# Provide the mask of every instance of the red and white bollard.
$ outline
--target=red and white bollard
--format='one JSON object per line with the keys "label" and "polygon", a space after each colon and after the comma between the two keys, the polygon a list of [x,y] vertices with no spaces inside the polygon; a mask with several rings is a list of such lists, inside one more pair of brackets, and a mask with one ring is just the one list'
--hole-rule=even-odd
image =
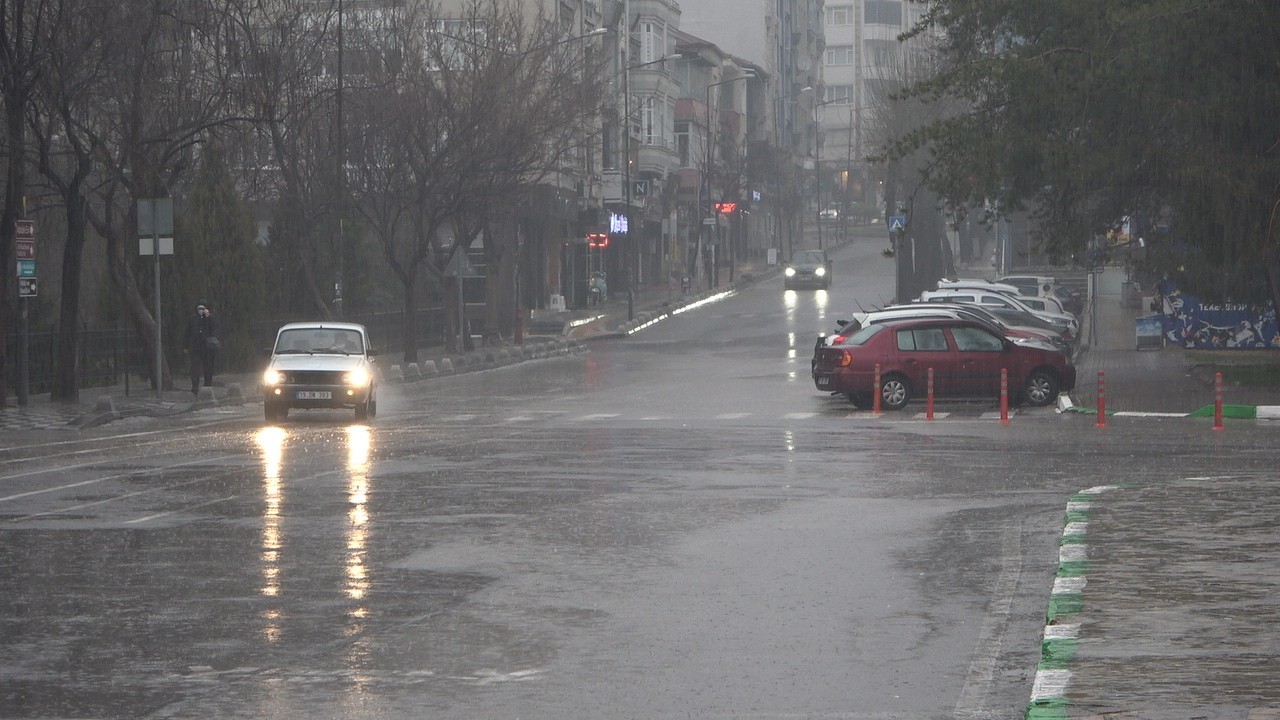
{"label": "red and white bollard", "polygon": [[1009,424],[1008,383],[1008,370],[1002,367],[1001,374],[1000,403],[1000,424]]}
{"label": "red and white bollard", "polygon": [[934,370],[931,366],[927,371],[926,415],[927,420],[934,420]]}
{"label": "red and white bollard", "polygon": [[873,414],[882,414],[881,399],[881,367],[878,362],[874,368],[873,410]]}
{"label": "red and white bollard", "polygon": [[1103,428],[1107,426],[1106,418],[1105,385],[1105,375],[1104,371],[1099,371],[1097,385],[1097,416],[1096,427]]}
{"label": "red and white bollard", "polygon": [[1221,371],[1215,374],[1215,423],[1212,429],[1220,431],[1224,429],[1223,420],[1223,384]]}

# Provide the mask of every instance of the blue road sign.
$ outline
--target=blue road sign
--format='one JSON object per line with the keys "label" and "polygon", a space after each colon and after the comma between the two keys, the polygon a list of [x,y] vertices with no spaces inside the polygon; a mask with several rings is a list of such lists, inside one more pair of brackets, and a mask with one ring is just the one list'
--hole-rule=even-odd
{"label": "blue road sign", "polygon": [[888,218],[887,222],[889,231],[892,232],[902,232],[905,228],[905,221],[906,219],[904,215],[893,215]]}

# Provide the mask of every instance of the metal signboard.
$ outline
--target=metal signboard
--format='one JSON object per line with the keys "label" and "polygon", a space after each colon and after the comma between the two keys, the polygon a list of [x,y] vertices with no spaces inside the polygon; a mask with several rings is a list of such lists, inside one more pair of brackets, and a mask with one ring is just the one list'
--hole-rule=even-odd
{"label": "metal signboard", "polygon": [[27,297],[37,297],[37,280],[33,277],[20,277],[18,280],[18,297],[22,298]]}
{"label": "metal signboard", "polygon": [[15,257],[19,260],[35,260],[35,239],[24,239],[20,238],[15,241]]}
{"label": "metal signboard", "polygon": [[173,203],[172,198],[159,198],[155,199],[141,199],[137,201],[138,227],[138,236],[143,237],[149,237],[157,235],[171,237],[173,236]]}
{"label": "metal signboard", "polygon": [[17,276],[21,278],[32,278],[36,277],[36,260],[17,260]]}

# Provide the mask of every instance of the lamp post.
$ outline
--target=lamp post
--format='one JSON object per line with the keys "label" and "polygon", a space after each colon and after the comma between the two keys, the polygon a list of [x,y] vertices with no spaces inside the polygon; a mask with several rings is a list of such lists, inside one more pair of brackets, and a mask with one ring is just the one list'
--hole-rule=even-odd
{"label": "lamp post", "polygon": [[[718,288],[718,270],[719,260],[717,250],[710,228],[705,221],[713,219],[718,230],[718,221],[711,198],[711,187],[710,180],[713,158],[712,148],[715,143],[715,136],[711,119],[711,88],[740,80],[753,79],[755,74],[748,71],[736,77],[708,84],[706,88],[706,98],[705,109],[707,132],[707,140],[705,150],[705,160],[703,176],[703,184],[705,205],[702,209],[707,213],[702,220],[704,226],[708,227],[708,241],[711,245],[712,253],[712,285]],[[700,261],[702,254],[702,233],[700,232],[695,262]],[[719,108],[717,108],[717,119],[719,114]]]}

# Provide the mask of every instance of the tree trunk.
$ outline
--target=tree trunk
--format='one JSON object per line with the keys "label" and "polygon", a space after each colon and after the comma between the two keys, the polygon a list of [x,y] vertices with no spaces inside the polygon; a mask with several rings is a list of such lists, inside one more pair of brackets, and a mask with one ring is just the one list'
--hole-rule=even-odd
{"label": "tree trunk", "polygon": [[416,273],[410,273],[403,283],[404,298],[403,303],[403,324],[402,331],[405,344],[403,352],[403,360],[406,364],[418,362],[418,351],[417,326],[415,314],[416,310]]}
{"label": "tree trunk", "polygon": [[81,285],[81,273],[87,226],[87,218],[77,179],[66,194],[68,201],[66,212],[67,226],[62,268],[61,297],[57,356],[51,398],[56,401],[72,403],[79,401],[79,329]]}

